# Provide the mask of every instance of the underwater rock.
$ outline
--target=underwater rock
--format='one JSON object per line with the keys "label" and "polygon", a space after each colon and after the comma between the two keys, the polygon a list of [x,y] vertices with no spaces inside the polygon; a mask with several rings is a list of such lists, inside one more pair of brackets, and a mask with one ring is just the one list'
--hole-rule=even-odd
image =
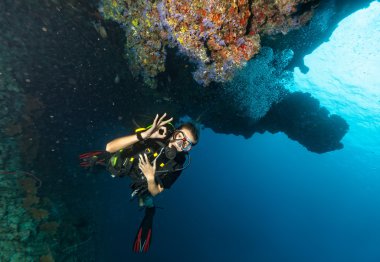
{"label": "underwater rock", "polygon": [[42,262],[53,262],[55,261],[51,254],[47,254],[49,255],[44,255],[40,257],[39,261]]}
{"label": "underwater rock", "polygon": [[268,46],[277,51],[291,49],[295,56],[289,67],[300,66],[304,73],[307,69],[303,64],[303,57],[311,52],[330,36],[340,20],[354,11],[369,4],[370,0],[358,1],[330,0],[326,1],[308,0],[264,1],[260,0],[248,1],[209,1],[199,0],[190,2],[186,1],[173,1],[169,0],[155,1],[102,0],[100,10],[104,18],[118,22],[125,31],[126,37],[125,50],[130,69],[135,77],[141,75],[146,84],[156,87],[156,77],[166,69],[165,62],[167,58],[167,47],[171,48],[176,47],[179,53],[186,56],[194,65],[193,75],[197,82],[203,85],[208,85],[212,82],[225,82],[232,79],[237,69],[244,67],[246,62],[254,57],[259,51],[261,46]]}
{"label": "underwater rock", "polygon": [[[286,68],[292,55],[289,51],[276,52],[266,46],[256,60],[250,61],[247,67],[241,70],[231,82],[220,86],[212,86],[206,89],[193,89],[194,81],[188,73],[188,69],[183,65],[187,62],[168,52],[169,58],[167,65],[170,71],[171,83],[165,82],[169,90],[161,90],[165,95],[171,98],[171,102],[167,102],[164,106],[170,107],[173,102],[182,106],[172,109],[171,113],[176,118],[187,115],[203,126],[212,129],[215,133],[241,135],[248,139],[257,132],[262,133],[266,131],[273,133],[284,132],[290,138],[297,141],[310,151],[318,153],[328,152],[342,148],[341,140],[348,130],[348,124],[340,116],[331,116],[326,109],[320,108],[319,101],[307,94],[296,93],[292,94],[285,87],[294,83],[292,75]],[[259,67],[263,70],[254,70],[253,67]],[[176,71],[171,68],[182,68]],[[163,76],[161,80],[168,79]]]}
{"label": "underwater rock", "polygon": [[91,225],[82,223],[81,228],[79,228],[76,222],[67,220],[70,216],[67,213],[60,216],[51,216],[50,214],[55,212],[56,206],[52,201],[46,198],[40,201],[38,196],[40,187],[42,184],[39,178],[28,172],[20,171],[8,171],[0,170],[0,261],[38,261],[45,256],[49,256],[52,260],[43,260],[46,261],[54,261],[53,257],[60,259],[64,257],[68,259],[75,258],[77,253],[76,246],[83,245],[83,236],[88,237],[89,232],[87,232]]}
{"label": "underwater rock", "polygon": [[180,0],[144,1],[103,0],[100,10],[106,19],[111,19],[122,25],[126,33],[126,55],[133,73],[141,75],[147,84],[153,84],[155,77],[165,70],[166,47],[175,47],[197,65],[197,69],[193,74],[195,80],[200,84],[206,86],[213,82],[224,82],[230,80],[237,69],[244,67],[245,63],[260,51],[260,39],[262,35],[286,34],[290,31],[301,27],[309,21],[318,2],[314,0],[254,1],[243,0],[235,1],[224,0],[214,1],[197,0],[193,1]]}
{"label": "underwater rock", "polygon": [[[22,157],[25,164],[31,163],[37,155],[38,147],[39,135],[36,129],[35,121],[42,115],[44,107],[40,99],[29,94],[25,94],[24,90],[14,77],[4,69],[4,66],[0,62],[0,103],[2,107],[0,111],[0,138],[2,142],[0,145],[0,169],[6,169],[15,170],[10,168],[9,157],[16,159]],[[17,150],[11,151],[9,147],[19,147]],[[0,49],[0,55],[4,61],[5,59]]]}
{"label": "underwater rock", "polygon": [[177,48],[179,53],[186,56],[196,66],[193,76],[199,84],[206,86],[212,82],[225,82],[232,79],[237,69],[244,67],[246,62],[253,58],[259,51],[262,46],[269,46],[277,50],[291,49],[296,54],[291,66],[300,66],[304,69],[302,59],[330,36],[339,21],[352,12],[369,4],[370,0],[360,1],[349,1],[337,0],[321,1],[317,0],[251,1],[207,1],[203,0],[191,1],[175,1],[169,0],[149,1],[102,0],[100,10],[104,18],[118,22],[126,32],[126,41],[125,50],[130,69],[135,76],[141,76],[147,85],[155,85],[155,77],[160,73],[165,71],[165,62],[167,58],[167,48]]}
{"label": "underwater rock", "polygon": [[[25,208],[23,206],[25,194],[36,197],[37,181],[30,177],[28,173],[22,172],[12,172],[0,170],[0,185],[7,187],[0,193],[0,227],[1,231],[0,238],[0,261],[36,261],[41,255],[46,254],[49,250],[53,250],[55,241],[46,235],[41,235],[38,229],[39,222],[31,216],[28,209],[36,209],[42,205],[39,202],[35,201]],[[33,188],[30,192],[26,190]]]}
{"label": "underwater rock", "polygon": [[[61,221],[69,215],[63,212],[59,218],[50,216],[53,205],[40,199],[40,189],[42,181],[30,172],[20,171],[31,165],[37,155],[39,148],[39,135],[36,122],[43,115],[45,107],[37,93],[32,94],[33,88],[28,88],[34,84],[41,85],[40,79],[30,76],[31,68],[24,70],[19,66],[28,64],[27,56],[34,53],[31,48],[18,48],[34,41],[22,39],[18,34],[25,31],[15,29],[19,25],[23,30],[30,25],[27,23],[18,22],[8,30],[3,31],[0,38],[0,142],[0,261],[21,261],[30,262],[38,261],[45,256],[53,255],[59,258],[62,253],[59,247],[71,246],[80,242],[75,231],[68,238],[61,229]],[[21,17],[28,17],[18,12],[22,12],[22,6],[29,10],[33,10],[33,5],[41,7],[40,3],[31,1],[23,4],[19,1],[0,1],[0,24],[12,24],[7,19],[7,15],[4,10],[11,12],[13,7],[17,10],[17,14]],[[32,68],[41,69],[37,60],[32,59]],[[75,257],[76,249],[70,254],[63,254],[68,258]],[[40,28],[40,23],[34,23],[40,32],[46,33]],[[40,39],[32,34],[30,39]],[[31,32],[27,28],[26,32]]]}
{"label": "underwater rock", "polygon": [[[139,42],[146,40],[145,35],[140,33],[140,29],[149,32],[151,26],[161,32],[155,39],[162,44],[157,46],[156,52],[162,52],[160,63],[166,60],[165,71],[161,70],[153,75],[160,83],[156,91],[162,96],[154,101],[172,109],[173,114],[178,116],[189,115],[194,119],[199,119],[204,126],[212,128],[216,132],[238,134],[248,137],[265,127],[259,118],[264,118],[268,131],[277,132],[272,128],[277,126],[291,138],[298,141],[311,151],[320,153],[342,148],[340,141],[349,128],[344,120],[337,116],[329,116],[315,107],[316,120],[314,131],[304,130],[298,132],[275,122],[282,120],[274,117],[274,108],[284,97],[290,95],[285,86],[292,83],[291,71],[286,71],[297,65],[302,66],[300,59],[328,38],[340,20],[355,10],[368,4],[371,1],[351,1],[331,0],[329,1],[305,1],[298,5],[291,1],[276,2],[276,8],[272,8],[270,2],[252,1],[250,11],[253,16],[249,28],[260,33],[260,45],[264,46],[247,64],[247,70],[231,70],[232,74],[227,78],[233,80],[222,85],[208,82],[219,78],[217,73],[209,73],[213,71],[219,55],[226,46],[219,47],[215,37],[208,37],[200,46],[191,41],[191,34],[204,34],[213,35],[218,29],[212,19],[218,20],[218,8],[222,8],[225,2],[221,1],[213,7],[197,5],[211,11],[203,16],[201,9],[196,16],[202,19],[197,26],[203,26],[203,30],[196,30],[187,24],[188,19],[198,21],[186,12],[191,12],[193,5],[166,1],[143,7],[140,2],[126,4],[127,12],[121,13],[120,1],[114,3],[115,7],[111,7],[107,1],[103,1],[103,13],[106,17],[123,23],[123,28],[131,35],[129,39],[139,38],[133,45],[127,47],[126,52],[135,52]],[[204,80],[201,75],[196,81],[205,84],[210,83],[210,90],[194,90],[195,82],[187,76],[200,69],[209,74]],[[271,13],[270,17],[281,22],[274,25],[266,18],[260,19],[263,15],[260,10],[266,3],[271,7],[266,9],[267,14]],[[304,118],[299,118],[295,115],[291,120],[300,128],[305,128],[310,124],[302,122]],[[184,59],[178,63],[175,51],[184,54],[194,63],[188,67],[188,60]],[[143,10],[143,17],[149,17],[148,21],[136,18],[135,8]],[[312,98],[304,96],[299,99],[308,104]],[[296,20],[285,20],[284,13],[288,14]],[[298,24],[294,27],[287,26],[298,19]],[[145,72],[145,69],[136,67],[136,72]],[[181,108],[173,108],[173,103],[181,105]],[[193,55],[191,50],[197,50],[198,57]],[[154,8],[158,8],[160,17],[158,18]],[[242,8],[238,14],[243,14],[246,9]],[[271,107],[270,116],[264,117]],[[287,53],[283,58],[278,58],[282,53]],[[151,74],[149,81],[155,82]],[[139,55],[148,61],[149,57]],[[191,103],[186,98],[192,96]],[[175,46],[174,53],[169,49]],[[244,5],[246,1],[242,1],[238,3]],[[158,21],[153,27],[153,21]],[[132,65],[137,61],[133,60]]]}
{"label": "underwater rock", "polygon": [[39,226],[39,229],[48,233],[52,235],[55,235],[59,226],[59,223],[58,223],[54,221],[52,222],[48,222],[44,223]]}
{"label": "underwater rock", "polygon": [[8,169],[12,169],[19,166],[21,162],[19,153],[18,155],[18,145],[17,140],[12,139],[13,136],[20,136],[22,133],[22,125],[18,122],[21,117],[22,119],[23,108],[25,101],[25,96],[22,89],[11,75],[7,69],[4,57],[0,51],[0,103],[1,107],[0,114],[0,170]]}
{"label": "underwater rock", "polygon": [[280,102],[272,107],[263,119],[259,123],[259,132],[268,131],[272,133],[283,132],[290,138],[297,141],[312,152],[323,153],[343,148],[343,145],[340,141],[347,132],[349,127],[346,121],[342,118],[336,115],[330,115],[327,109],[320,106],[319,101],[307,93],[296,92],[288,95]]}
{"label": "underwater rock", "polygon": [[284,87],[285,83],[292,82],[293,78],[292,73],[284,69],[292,58],[293,53],[290,49],[275,53],[270,47],[263,47],[255,58],[248,62],[246,67],[238,71],[232,80],[222,85],[222,93],[224,97],[230,98],[225,101],[219,101],[222,103],[227,103],[232,108],[237,110],[236,115],[242,117],[248,117],[255,121],[261,119],[268,111],[272,104],[278,102],[288,93]]}
{"label": "underwater rock", "polygon": [[262,45],[269,46],[275,50],[293,49],[294,57],[289,66],[289,68],[299,67],[304,74],[309,69],[304,65],[303,58],[314,51],[318,46],[328,41],[333,32],[337,27],[339,22],[352,13],[362,8],[368,7],[372,0],[325,0],[319,2],[318,8],[314,8],[313,16],[309,22],[297,30],[294,30],[285,35],[280,35],[262,36]]}

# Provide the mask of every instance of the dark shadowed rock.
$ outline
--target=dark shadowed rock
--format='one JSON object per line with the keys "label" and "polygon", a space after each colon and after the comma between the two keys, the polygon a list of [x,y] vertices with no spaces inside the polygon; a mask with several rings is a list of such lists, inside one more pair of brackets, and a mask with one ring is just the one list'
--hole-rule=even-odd
{"label": "dark shadowed rock", "polygon": [[307,93],[296,92],[289,95],[279,103],[273,106],[264,118],[259,122],[258,127],[260,132],[268,131],[272,133],[283,132],[290,138],[297,141],[311,151],[319,153],[323,153],[343,148],[343,145],[340,141],[348,130],[348,124],[344,119],[337,115],[330,115],[327,109],[320,106],[319,101]]}

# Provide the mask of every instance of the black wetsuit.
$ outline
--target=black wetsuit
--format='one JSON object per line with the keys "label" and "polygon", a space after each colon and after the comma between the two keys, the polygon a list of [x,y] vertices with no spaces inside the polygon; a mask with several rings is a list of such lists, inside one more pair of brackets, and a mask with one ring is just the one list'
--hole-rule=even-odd
{"label": "black wetsuit", "polygon": [[171,160],[166,157],[164,150],[161,150],[163,145],[156,142],[153,140],[149,139],[145,141],[138,142],[127,148],[117,152],[117,163],[112,167],[112,153],[108,165],[108,170],[117,177],[129,176],[131,179],[131,188],[133,191],[138,190],[138,196],[143,196],[149,193],[146,178],[141,172],[138,166],[139,158],[139,154],[147,153],[148,158],[151,163],[157,156],[155,180],[157,184],[168,190],[181,174],[183,166],[186,160],[186,153],[182,152],[178,152],[175,158]]}

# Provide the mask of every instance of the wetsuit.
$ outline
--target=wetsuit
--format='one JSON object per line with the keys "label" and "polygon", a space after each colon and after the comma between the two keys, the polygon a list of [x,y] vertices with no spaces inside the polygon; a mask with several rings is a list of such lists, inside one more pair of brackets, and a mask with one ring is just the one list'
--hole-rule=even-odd
{"label": "wetsuit", "polygon": [[124,149],[122,149],[114,153],[110,153],[106,151],[96,151],[79,155],[81,161],[80,166],[87,168],[92,168],[97,165],[105,166],[113,177],[123,177],[127,176],[131,178],[132,197],[139,196],[139,206],[145,206],[145,215],[137,232],[133,246],[133,252],[147,252],[149,248],[152,237],[152,231],[153,217],[155,213],[155,207],[153,203],[153,198],[148,189],[147,181],[138,166],[139,158],[139,154],[147,153],[150,164],[157,158],[156,165],[155,182],[165,189],[170,188],[180,175],[186,161],[186,157],[187,153],[178,151],[174,159],[169,159],[165,153],[165,144],[156,140],[149,139],[144,141],[140,141]]}
{"label": "wetsuit", "polygon": [[110,157],[107,168],[110,173],[114,176],[120,177],[129,176],[131,179],[131,188],[134,193],[140,197],[147,196],[145,195],[149,194],[147,182],[145,177],[141,172],[138,166],[139,158],[139,154],[147,154],[151,164],[156,157],[156,169],[155,180],[157,184],[168,190],[181,174],[183,166],[186,160],[186,156],[184,152],[179,152],[174,159],[170,160],[166,156],[163,148],[164,144],[149,139],[147,140],[138,142],[129,147],[118,152],[110,155]]}

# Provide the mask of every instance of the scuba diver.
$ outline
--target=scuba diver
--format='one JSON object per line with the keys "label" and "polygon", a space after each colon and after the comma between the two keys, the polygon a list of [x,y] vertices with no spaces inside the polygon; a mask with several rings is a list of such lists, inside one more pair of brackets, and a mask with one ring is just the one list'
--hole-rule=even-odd
{"label": "scuba diver", "polygon": [[169,189],[178,178],[183,170],[189,166],[190,162],[190,157],[189,152],[198,142],[198,131],[195,125],[191,123],[185,123],[175,128],[171,122],[173,118],[165,120],[166,113],[161,116],[156,115],[152,125],[145,128],[136,129],[134,134],[118,138],[107,143],[105,151],[96,151],[80,155],[79,157],[81,161],[80,165],[85,168],[92,168],[95,166],[104,166],[110,173],[112,177],[123,177],[128,176],[131,180],[131,200],[138,199],[139,206],[145,208],[145,214],[135,238],[133,249],[134,252],[147,252],[151,243],[153,218],[156,208],[153,202],[153,197],[161,193],[166,189]]}

